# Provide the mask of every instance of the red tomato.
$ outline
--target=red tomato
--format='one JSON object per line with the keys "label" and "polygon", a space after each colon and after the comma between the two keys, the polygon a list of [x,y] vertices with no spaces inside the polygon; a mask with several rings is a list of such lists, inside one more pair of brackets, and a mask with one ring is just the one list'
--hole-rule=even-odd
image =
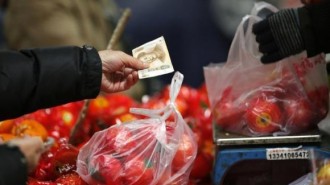
{"label": "red tomato", "polygon": [[88,182],[91,184],[98,184],[115,185],[121,185],[122,183],[122,178],[123,168],[121,162],[110,154],[108,155],[99,155],[92,159],[91,160],[89,168],[91,168],[92,175],[92,182]]}
{"label": "red tomato", "polygon": [[189,136],[185,134],[184,133],[180,139],[178,148],[172,162],[172,166],[174,171],[178,171],[179,170],[183,167],[190,161],[194,160],[196,156],[195,157],[197,149],[198,148],[194,148],[198,146],[197,145],[195,140]]}
{"label": "red tomato", "polygon": [[83,181],[77,173],[68,173],[70,174],[66,174],[61,176],[56,179],[55,183],[62,185],[88,185],[87,183]]}
{"label": "red tomato", "polygon": [[192,169],[190,175],[191,178],[196,179],[202,179],[207,177],[207,176],[211,175],[212,168],[212,164],[213,162],[212,157],[208,156],[202,152],[199,152],[196,157],[195,161],[194,161]]}
{"label": "red tomato", "polygon": [[264,134],[269,134],[274,132],[280,129],[280,128],[283,118],[281,110],[279,107],[277,102],[272,101],[268,101],[267,99],[262,98],[258,98],[254,100],[249,104],[245,117],[246,121],[249,128],[254,133],[263,135]]}
{"label": "red tomato", "polygon": [[288,97],[286,100],[283,104],[284,110],[286,114],[286,119],[287,127],[290,132],[294,133],[298,131],[303,131],[312,126],[311,124],[313,120],[314,114],[314,110],[309,102],[304,98],[297,99]]}
{"label": "red tomato", "polygon": [[154,161],[147,158],[143,158],[135,157],[125,161],[124,168],[124,180],[125,184],[136,185],[144,185],[151,184],[154,178],[156,172],[154,168]]}

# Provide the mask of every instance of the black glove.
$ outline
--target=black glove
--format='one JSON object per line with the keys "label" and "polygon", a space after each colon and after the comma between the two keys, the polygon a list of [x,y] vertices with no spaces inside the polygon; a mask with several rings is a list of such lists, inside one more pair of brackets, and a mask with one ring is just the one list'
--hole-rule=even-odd
{"label": "black glove", "polygon": [[259,22],[253,25],[252,31],[256,36],[256,40],[259,44],[259,51],[264,55],[260,58],[262,63],[271,63],[292,55],[299,53],[305,49],[305,44],[303,39],[301,27],[300,26],[298,13],[297,9],[285,9],[275,13],[271,15]]}

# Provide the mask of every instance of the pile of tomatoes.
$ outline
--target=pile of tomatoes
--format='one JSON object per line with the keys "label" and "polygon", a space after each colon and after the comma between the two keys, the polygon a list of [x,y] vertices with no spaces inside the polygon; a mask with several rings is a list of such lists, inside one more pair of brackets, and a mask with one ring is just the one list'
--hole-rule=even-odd
{"label": "pile of tomatoes", "polygon": [[[55,143],[51,149],[43,154],[35,171],[29,175],[28,185],[46,185],[59,184],[82,185],[86,184],[76,172],[77,157],[80,149],[92,137],[95,132],[103,130],[115,124],[122,123],[143,118],[128,112],[131,107],[142,108],[155,109],[164,107],[169,100],[169,86],[164,88],[161,92],[151,96],[144,96],[141,101],[137,101],[125,94],[118,94],[100,95],[95,99],[91,100],[88,108],[86,117],[83,122],[82,126],[77,132],[74,138],[70,138],[70,133],[76,122],[84,103],[83,101],[74,102],[59,106],[46,109],[42,109],[15,119],[2,121],[0,123],[0,139],[4,141],[27,135],[34,136],[40,136],[45,142],[48,137],[55,138]],[[210,179],[214,155],[212,136],[211,114],[205,84],[199,88],[193,88],[183,85],[176,100],[177,107],[183,117],[193,131],[198,143],[198,153],[193,165],[190,177],[190,184],[211,184]],[[132,167],[126,168],[131,170],[130,174],[133,176],[140,170],[135,170]],[[112,161],[116,164],[114,159],[100,159],[97,163],[104,161]],[[112,167],[125,168],[121,163]],[[136,161],[136,164],[144,164],[141,162]],[[69,139],[74,142],[69,143]]]}

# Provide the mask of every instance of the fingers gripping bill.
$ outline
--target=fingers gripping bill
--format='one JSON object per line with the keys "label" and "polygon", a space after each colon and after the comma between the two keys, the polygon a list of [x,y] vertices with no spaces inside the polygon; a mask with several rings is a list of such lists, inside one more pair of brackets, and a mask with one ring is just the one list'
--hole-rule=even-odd
{"label": "fingers gripping bill", "polygon": [[149,65],[149,68],[143,70],[139,70],[138,73],[139,79],[148,78],[157,76],[162,75],[173,72],[174,70],[169,54],[165,41],[163,36],[144,44],[132,50],[133,57],[134,57]]}

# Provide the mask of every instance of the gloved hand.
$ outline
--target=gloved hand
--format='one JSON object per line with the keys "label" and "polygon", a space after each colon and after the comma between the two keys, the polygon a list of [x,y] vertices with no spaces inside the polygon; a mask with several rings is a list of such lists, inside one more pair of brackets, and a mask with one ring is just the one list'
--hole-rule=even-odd
{"label": "gloved hand", "polygon": [[259,44],[259,51],[264,55],[260,58],[262,63],[271,63],[282,59],[291,55],[299,53],[305,49],[305,45],[299,20],[298,11],[297,9],[284,9],[272,14],[266,18],[259,22],[253,25],[252,31],[256,36],[256,40]]}
{"label": "gloved hand", "polygon": [[330,36],[329,32],[330,28],[330,0],[305,0],[305,6],[293,9],[284,9],[274,13],[253,25],[252,31],[256,36],[256,40],[259,44],[259,50],[263,55],[261,58],[261,62],[266,63],[271,63],[292,55],[297,54],[306,49],[308,57],[311,57],[323,52],[326,53],[330,53]]}

